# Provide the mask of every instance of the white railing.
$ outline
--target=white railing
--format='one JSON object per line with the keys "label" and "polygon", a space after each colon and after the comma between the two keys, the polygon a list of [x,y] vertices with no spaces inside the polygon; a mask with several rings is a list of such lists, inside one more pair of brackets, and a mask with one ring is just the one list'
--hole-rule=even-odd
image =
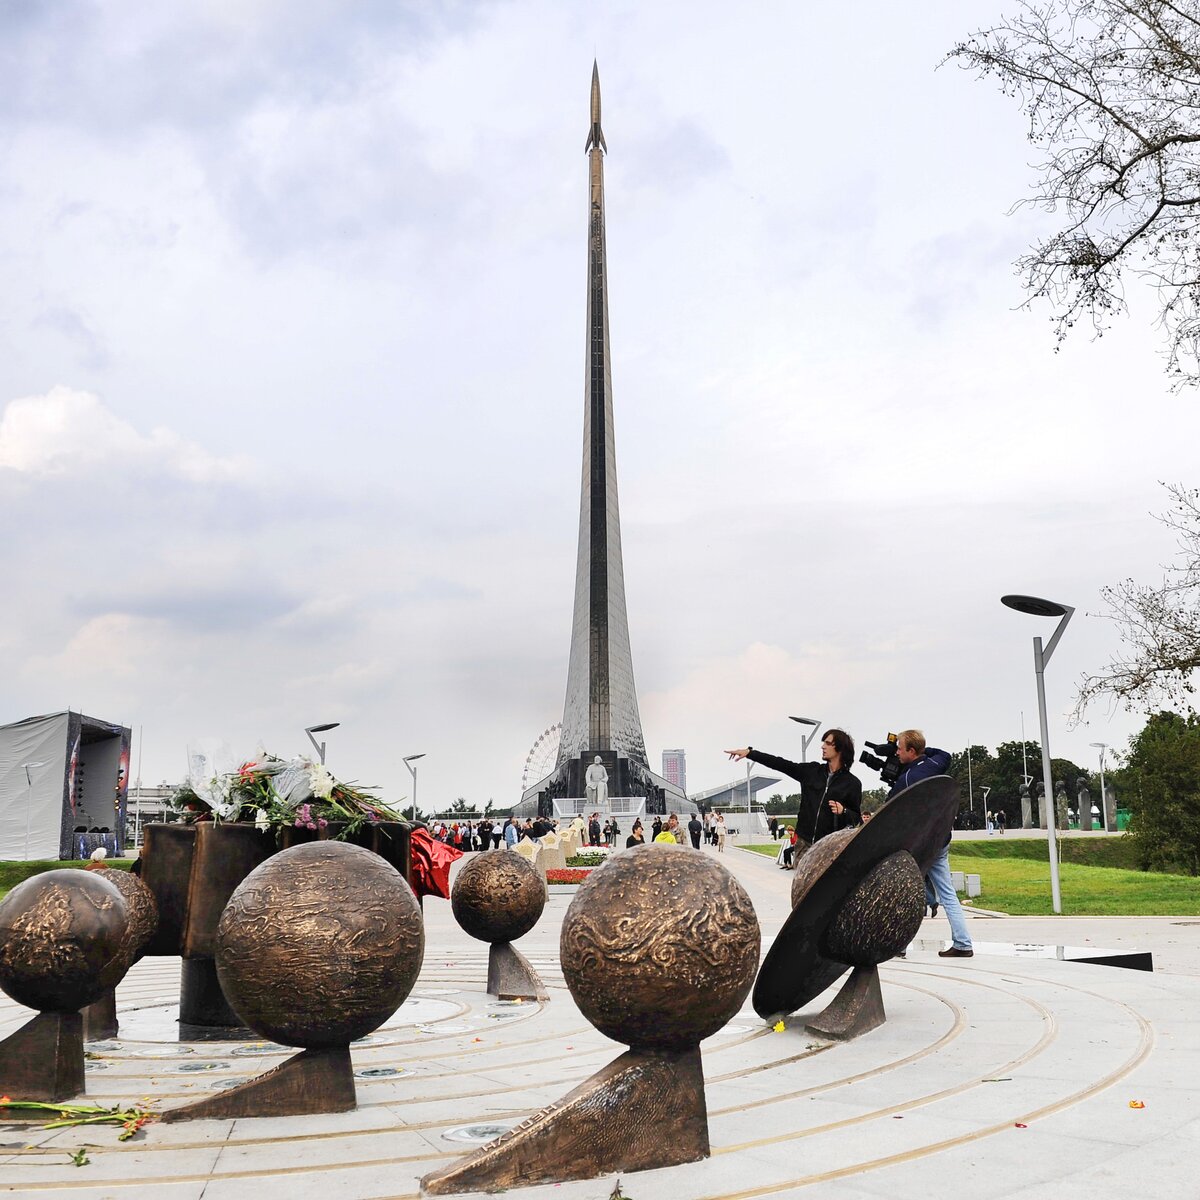
{"label": "white railing", "polygon": [[592,811],[621,816],[645,815],[646,797],[623,797],[609,796],[605,804],[601,806],[590,804],[586,798],[563,798],[553,800],[554,814],[559,819],[570,819],[577,815],[589,816]]}

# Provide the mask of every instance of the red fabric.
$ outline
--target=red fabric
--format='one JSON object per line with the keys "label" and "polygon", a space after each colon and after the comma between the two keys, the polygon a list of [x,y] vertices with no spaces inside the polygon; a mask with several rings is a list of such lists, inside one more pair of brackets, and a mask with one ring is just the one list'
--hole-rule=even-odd
{"label": "red fabric", "polygon": [[411,859],[414,891],[418,896],[433,895],[448,899],[450,895],[449,874],[452,863],[461,856],[463,852],[434,839],[426,829],[414,828],[411,833]]}

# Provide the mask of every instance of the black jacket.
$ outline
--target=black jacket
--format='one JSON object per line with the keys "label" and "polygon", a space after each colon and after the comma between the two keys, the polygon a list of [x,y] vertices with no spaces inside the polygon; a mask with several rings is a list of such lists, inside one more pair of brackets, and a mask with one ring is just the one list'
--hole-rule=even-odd
{"label": "black jacket", "polygon": [[[862,784],[846,766],[832,776],[823,762],[798,763],[752,749],[747,756],[752,761],[790,776],[801,783],[801,802],[795,831],[802,841],[814,842],[840,829],[860,824]],[[831,799],[845,806],[843,814],[835,815],[828,806]]]}

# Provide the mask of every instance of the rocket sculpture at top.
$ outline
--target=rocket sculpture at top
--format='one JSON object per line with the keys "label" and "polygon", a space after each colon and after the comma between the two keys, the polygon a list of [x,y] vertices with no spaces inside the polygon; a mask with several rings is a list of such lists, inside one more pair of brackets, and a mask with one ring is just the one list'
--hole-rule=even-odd
{"label": "rocket sculpture at top", "polygon": [[[598,67],[594,64],[591,84],[590,127],[585,147],[589,157],[590,197],[587,282],[587,339],[582,484],[572,639],[558,765],[592,752],[611,752],[645,768],[646,754],[635,690],[627,621],[619,517],[609,340],[603,163],[607,149],[601,125],[601,100]],[[624,781],[612,780],[609,789],[615,794]]]}

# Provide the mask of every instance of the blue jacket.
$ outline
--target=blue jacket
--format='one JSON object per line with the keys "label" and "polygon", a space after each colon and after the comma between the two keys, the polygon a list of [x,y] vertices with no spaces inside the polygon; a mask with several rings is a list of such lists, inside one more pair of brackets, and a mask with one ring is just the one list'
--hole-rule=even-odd
{"label": "blue jacket", "polygon": [[887,797],[888,801],[908,787],[925,778],[946,774],[950,765],[951,755],[944,751],[927,746],[923,755],[904,769],[893,785]]}

